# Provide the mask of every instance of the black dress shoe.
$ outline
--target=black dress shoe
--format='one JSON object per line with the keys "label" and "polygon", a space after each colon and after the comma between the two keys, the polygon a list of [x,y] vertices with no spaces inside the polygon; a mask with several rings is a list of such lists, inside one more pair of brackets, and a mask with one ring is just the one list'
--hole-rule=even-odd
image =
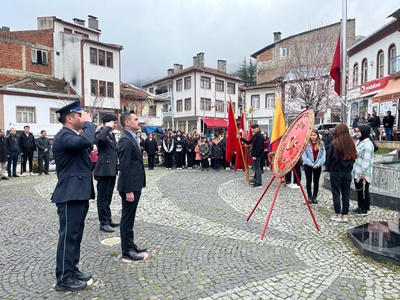
{"label": "black dress shoe", "polygon": [[109,226],[113,227],[117,227],[120,226],[120,222],[118,222],[110,221]]}
{"label": "black dress shoe", "polygon": [[116,231],[111,227],[108,225],[100,225],[100,229],[101,231],[111,233]]}
{"label": "black dress shoe", "polygon": [[64,290],[73,291],[77,291],[85,289],[87,287],[87,283],[83,281],[81,281],[72,276],[71,277],[62,282],[58,284],[56,284],[55,289],[57,291],[66,291]]}
{"label": "black dress shoe", "polygon": [[123,253],[122,256],[122,258],[133,261],[139,261],[144,260],[144,256],[140,254],[135,252],[135,251],[132,250],[130,251],[126,254]]}
{"label": "black dress shoe", "polygon": [[139,248],[136,244],[133,244],[133,248],[137,254],[138,253],[147,252],[147,249],[143,248]]}
{"label": "black dress shoe", "polygon": [[85,282],[89,281],[92,277],[92,275],[88,273],[81,272],[80,270],[77,270],[73,272],[73,277],[74,277],[79,280],[81,281],[85,281]]}

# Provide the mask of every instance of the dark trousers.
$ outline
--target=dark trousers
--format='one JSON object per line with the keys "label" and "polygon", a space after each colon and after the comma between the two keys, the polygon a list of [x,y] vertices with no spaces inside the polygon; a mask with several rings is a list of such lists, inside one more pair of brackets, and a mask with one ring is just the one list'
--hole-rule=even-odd
{"label": "dark trousers", "polygon": [[358,208],[363,211],[367,211],[370,210],[370,201],[369,186],[370,184],[365,180],[360,180],[358,183],[355,179],[354,181],[357,194]]}
{"label": "dark trousers", "polygon": [[112,220],[111,210],[110,207],[116,179],[116,176],[94,176],[97,181],[97,205],[98,215],[99,221],[101,225],[109,225]]}
{"label": "dark trousers", "polygon": [[74,200],[63,203],[56,203],[59,220],[59,237],[56,258],[56,271],[57,285],[72,276],[73,272],[77,269],[76,265],[79,264],[81,244],[84,228],[85,220],[89,207],[89,201],[83,200]]}
{"label": "dark trousers", "polygon": [[207,169],[209,166],[208,158],[204,158],[206,159],[201,159],[201,168],[203,169]]}
{"label": "dark trousers", "polygon": [[48,174],[49,170],[49,152],[44,153],[40,151],[39,150],[38,157],[38,164],[39,174],[42,174],[43,170],[43,160],[45,164],[44,171],[45,174]]}
{"label": "dark trousers", "polygon": [[[319,181],[321,173],[321,167],[319,167],[315,169],[307,165],[304,165],[304,171],[306,179],[306,188],[308,197],[311,198],[316,199],[318,194],[319,188]],[[313,192],[311,192],[311,187],[313,182]]]}
{"label": "dark trousers", "polygon": [[[336,214],[348,215],[349,206],[350,192],[350,187],[352,179],[351,172],[331,171],[330,174],[330,179],[334,209]],[[342,201],[340,201],[340,195],[342,195]]]}
{"label": "dark trousers", "polygon": [[155,154],[148,154],[148,166],[149,170],[154,169],[154,162]]}
{"label": "dark trousers", "polygon": [[255,160],[252,160],[253,164],[253,169],[255,173],[254,180],[256,185],[262,185],[261,168],[261,158],[257,156]]}
{"label": "dark trousers", "polygon": [[25,173],[26,171],[26,164],[28,160],[29,162],[29,171],[32,172],[33,172],[33,157],[34,151],[32,150],[23,150],[22,155],[22,164],[21,173]]}
{"label": "dark trousers", "polygon": [[126,193],[119,192],[122,202],[122,210],[121,215],[120,230],[121,244],[122,254],[128,254],[129,251],[134,250],[134,234],[133,230],[136,212],[141,195],[141,191],[137,191],[139,192],[134,192],[134,201],[130,202],[126,201]]}
{"label": "dark trousers", "polygon": [[[286,179],[286,183],[289,184],[290,184],[292,179],[292,175],[293,169],[295,170],[298,176],[300,181],[301,181],[301,162],[299,161],[290,172],[287,173],[285,177]],[[293,183],[294,183],[298,185],[300,185],[300,184],[297,180],[293,172],[293,178],[294,176]]]}
{"label": "dark trousers", "polygon": [[379,140],[379,135],[380,137],[379,132],[379,131],[377,127],[372,127],[373,132],[374,130],[375,135],[374,139],[377,140]]}
{"label": "dark trousers", "polygon": [[[7,172],[9,177],[18,175],[17,174],[16,169],[17,168],[17,164],[19,153],[18,151],[11,151],[9,157],[8,156]],[[11,164],[12,166],[12,173],[11,170]]]}
{"label": "dark trousers", "polygon": [[173,155],[174,154],[165,152],[164,155],[165,163],[165,167],[168,168],[172,168],[173,160]]}
{"label": "dark trousers", "polygon": [[386,127],[384,128],[386,136],[386,141],[392,141],[392,128]]}
{"label": "dark trousers", "polygon": [[219,170],[220,166],[220,159],[212,159],[213,163],[213,167],[215,170]]}
{"label": "dark trousers", "polygon": [[181,168],[183,165],[184,159],[184,155],[183,151],[179,151],[181,152],[176,152],[176,166],[177,168]]}
{"label": "dark trousers", "polygon": [[187,152],[187,164],[188,168],[191,167],[193,167],[194,161],[194,152]]}

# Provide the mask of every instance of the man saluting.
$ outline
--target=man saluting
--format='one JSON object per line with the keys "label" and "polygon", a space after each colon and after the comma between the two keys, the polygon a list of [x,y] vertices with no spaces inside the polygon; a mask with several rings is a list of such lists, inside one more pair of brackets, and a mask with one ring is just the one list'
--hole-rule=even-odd
{"label": "man saluting", "polygon": [[56,272],[57,282],[55,288],[58,292],[66,290],[73,291],[81,290],[87,287],[87,282],[92,276],[79,270],[77,266],[80,258],[80,249],[84,229],[85,221],[89,206],[89,199],[94,199],[94,190],[92,180],[91,163],[87,149],[91,147],[95,140],[95,126],[92,122],[90,115],[83,111],[78,100],[56,111],[60,116],[58,120],[64,125],[61,131],[55,136],[53,144],[53,151],[56,167],[58,182],[52,196],[52,202],[56,204],[60,227],[56,258]]}

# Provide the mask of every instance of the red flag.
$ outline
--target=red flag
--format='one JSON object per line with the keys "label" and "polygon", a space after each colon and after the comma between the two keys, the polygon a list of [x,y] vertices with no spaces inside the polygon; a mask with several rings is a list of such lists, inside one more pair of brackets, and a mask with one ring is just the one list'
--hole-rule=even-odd
{"label": "red flag", "polygon": [[228,124],[226,142],[226,154],[225,158],[227,162],[230,162],[234,153],[238,148],[238,142],[236,136],[237,130],[237,126],[233,110],[232,102],[231,99],[229,103],[228,116]]}
{"label": "red flag", "polygon": [[334,87],[335,92],[340,96],[341,96],[341,46],[341,41],[340,34],[337,42],[336,49],[334,54],[330,72],[330,75],[335,82]]}
{"label": "red flag", "polygon": [[[245,163],[246,159],[246,155],[245,148],[243,144],[244,143],[238,143],[238,147],[236,157],[234,169],[235,171],[239,169],[239,168],[243,170],[245,173],[246,169],[246,165]],[[239,128],[239,132],[242,137],[244,137],[246,130],[245,131],[246,118],[244,113],[242,113],[241,120]]]}
{"label": "red flag", "polygon": [[[253,134],[252,129],[252,118],[250,121],[247,137],[247,140],[250,140],[251,139]],[[247,158],[247,163],[250,165],[252,165],[253,161],[252,160],[252,156],[251,158],[250,151],[251,151],[249,147],[247,147],[246,150],[247,152],[245,153],[248,153]]]}

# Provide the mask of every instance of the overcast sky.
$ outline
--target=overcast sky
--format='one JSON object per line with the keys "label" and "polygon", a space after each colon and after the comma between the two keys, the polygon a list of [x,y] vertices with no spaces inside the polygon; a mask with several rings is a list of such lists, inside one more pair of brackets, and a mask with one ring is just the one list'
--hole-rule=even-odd
{"label": "overcast sky", "polygon": [[[37,16],[55,16],[66,21],[76,18],[87,20],[87,15],[93,15],[98,17],[101,34],[100,41],[123,45],[121,66],[122,82],[146,83],[167,75],[167,69],[172,68],[174,63],[183,64],[184,68],[191,66],[195,55],[200,52],[205,52],[205,66],[216,68],[218,59],[227,60],[228,72],[233,72],[242,64],[243,59],[273,42],[273,32],[278,31],[282,32],[282,38],[324,25],[340,21],[342,14],[342,0],[114,0],[110,1],[88,0],[0,0],[0,26],[7,26],[13,30],[31,30],[37,28]],[[356,35],[368,35],[391,20],[386,18],[400,7],[399,0],[348,0],[348,18],[356,18]]]}

